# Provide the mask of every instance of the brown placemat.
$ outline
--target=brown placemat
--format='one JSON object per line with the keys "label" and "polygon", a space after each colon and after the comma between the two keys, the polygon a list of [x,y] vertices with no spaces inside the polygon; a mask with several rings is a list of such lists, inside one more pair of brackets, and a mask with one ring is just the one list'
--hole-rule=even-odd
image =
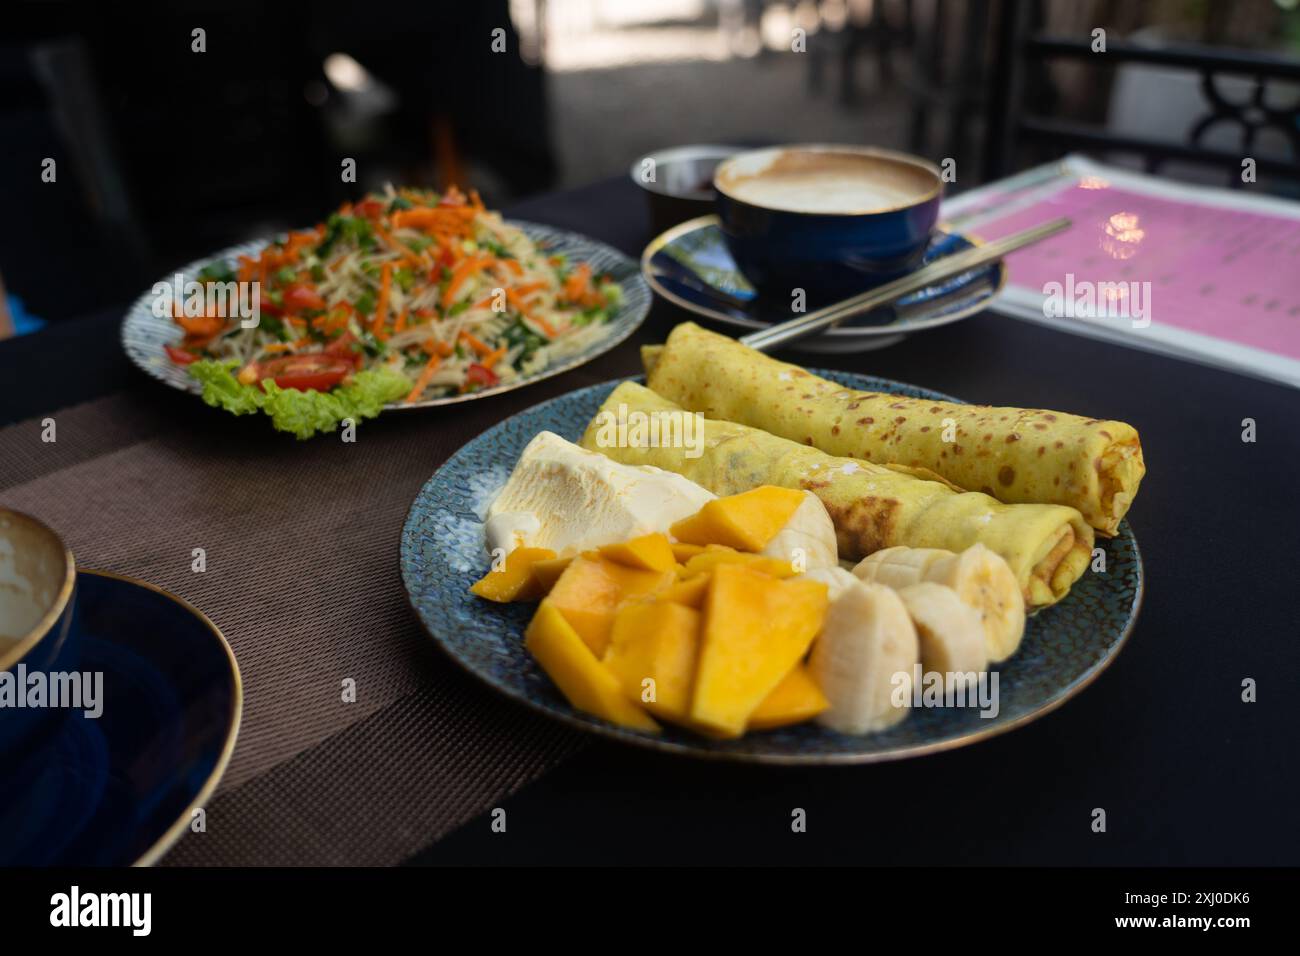
{"label": "brown placemat", "polygon": [[[193,864],[395,863],[480,813],[581,746],[581,736],[506,701],[469,677],[435,648],[408,605],[398,567],[400,531],[410,503],[437,466],[467,438],[527,402],[503,396],[472,407],[388,415],[359,427],[354,444],[331,435],[303,443],[272,431],[264,420],[237,419],[203,407],[191,396],[153,390],[115,395],[0,429],[0,503],[33,514],[61,533],[81,566],[135,575],[183,597],[207,613],[228,638],[241,668],[245,705],[237,747],[208,813],[208,832],[184,838],[166,862]],[[356,703],[342,702],[342,679],[356,680]],[[205,549],[206,571],[192,570],[194,548]],[[45,442],[47,418],[53,419],[55,442]]]}

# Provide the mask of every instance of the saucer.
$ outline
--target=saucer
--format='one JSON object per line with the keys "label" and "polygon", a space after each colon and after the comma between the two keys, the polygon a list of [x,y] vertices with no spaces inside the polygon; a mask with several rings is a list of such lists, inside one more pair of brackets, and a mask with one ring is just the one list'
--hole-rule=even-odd
{"label": "saucer", "polygon": [[[641,272],[650,286],[662,297],[695,314],[720,323],[754,331],[793,317],[790,301],[772,301],[759,295],[736,267],[714,214],[690,220],[659,235],[648,244],[641,257]],[[794,347],[807,352],[853,352],[881,348],[900,341],[905,335],[954,322],[985,310],[1006,283],[1006,263],[999,261],[930,285],[901,299],[892,306],[855,317]],[[937,231],[924,255],[923,264],[979,245],[977,238],[958,232]],[[806,303],[808,312],[830,303],[810,301]]]}
{"label": "saucer", "polygon": [[81,630],[80,673],[102,673],[102,713],[95,719],[70,709],[50,742],[26,759],[0,793],[0,865],[72,865],[115,866],[152,864],[188,830],[193,812],[211,796],[234,748],[242,706],[241,682],[235,658],[216,625],[191,605],[151,584],[107,572],[80,570],[77,576],[77,602],[72,626]]}

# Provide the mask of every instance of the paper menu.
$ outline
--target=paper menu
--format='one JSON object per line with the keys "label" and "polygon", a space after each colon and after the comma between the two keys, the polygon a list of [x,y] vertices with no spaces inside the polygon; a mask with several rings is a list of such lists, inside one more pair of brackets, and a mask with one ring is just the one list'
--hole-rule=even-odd
{"label": "paper menu", "polygon": [[1072,219],[1072,229],[1009,256],[1009,287],[994,308],[1025,319],[1215,364],[1300,386],[1300,203],[1230,191],[1175,183],[1073,158],[958,196],[944,205],[944,220],[951,226],[990,240],[1062,215]]}

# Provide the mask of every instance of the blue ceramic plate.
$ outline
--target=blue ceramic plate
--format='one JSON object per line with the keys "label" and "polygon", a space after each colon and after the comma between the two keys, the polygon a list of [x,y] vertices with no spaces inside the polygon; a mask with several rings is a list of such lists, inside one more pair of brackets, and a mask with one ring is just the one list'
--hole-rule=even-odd
{"label": "blue ceramic plate", "polygon": [[[564,254],[572,261],[590,262],[596,273],[608,273],[623,289],[623,302],[605,326],[606,334],[581,351],[555,361],[532,374],[466,394],[433,398],[411,403],[395,403],[385,406],[389,411],[422,408],[471,401],[519,388],[583,365],[620,344],[641,325],[649,311],[652,297],[633,260],[607,245],[578,234],[534,223],[506,220],[523,231],[541,247],[555,254]],[[166,357],[165,344],[180,345],[180,331],[171,319],[152,314],[153,292],[147,292],[134,302],[124,318],[120,332],[124,350],[133,363],[154,378],[174,388],[200,395],[201,387],[186,371]],[[256,255],[267,245],[264,239],[231,247],[176,270],[188,281],[210,262],[225,260],[234,267],[239,255]],[[174,279],[174,273],[158,280],[170,284]]]}
{"label": "blue ceramic plate", "polygon": [[[642,253],[641,273],[657,294],[695,314],[720,323],[752,330],[792,318],[791,301],[772,301],[759,296],[737,268],[727,248],[716,216],[709,215],[685,222],[655,238]],[[1007,281],[1005,264],[1000,261],[939,282],[907,296],[890,307],[850,319],[835,328],[797,345],[804,351],[858,351],[886,346],[910,333],[951,323],[985,310]],[[977,241],[960,233],[937,232],[924,256],[924,263],[971,248]],[[831,303],[808,301],[808,311]]]}
{"label": "blue ceramic plate", "polygon": [[102,714],[94,720],[70,710],[59,733],[17,771],[21,788],[6,780],[0,798],[0,865],[115,866],[152,864],[189,828],[193,808],[201,807],[215,788],[233,751],[243,701],[237,663],[223,636],[203,614],[179,598],[143,582],[107,573],[81,570],[77,577],[74,627],[81,629],[81,672],[102,672]]}
{"label": "blue ceramic plate", "polygon": [[[753,732],[735,741],[713,741],[667,725],[659,736],[618,727],[574,710],[523,648],[522,636],[535,604],[496,605],[472,596],[467,589],[489,568],[481,524],[485,509],[509,475],[522,449],[539,431],[549,430],[576,442],[617,381],[563,395],[513,416],[461,447],[425,485],[412,505],[401,538],[401,568],[409,599],[429,634],[454,660],[504,694],[579,727],[634,744],[706,758],[789,764],[865,763],[915,756],[961,746],[1011,729],[1050,712],[1089,684],[1115,657],[1134,624],[1142,596],[1142,568],[1137,543],[1125,522],[1116,538],[1099,541],[1106,554],[1106,574],[1086,573],[1064,600],[1030,618],[1019,652],[999,668],[1000,713],[984,719],[973,709],[917,709],[895,728],[870,736],[845,736],[809,723],[767,732]],[[946,395],[884,379],[813,369],[814,373],[857,389],[874,390],[921,398],[954,401]]]}

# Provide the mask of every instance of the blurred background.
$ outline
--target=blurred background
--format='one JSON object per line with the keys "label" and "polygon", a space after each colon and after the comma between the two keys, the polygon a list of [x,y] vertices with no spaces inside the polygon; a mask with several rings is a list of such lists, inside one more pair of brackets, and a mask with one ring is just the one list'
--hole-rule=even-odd
{"label": "blurred background", "polygon": [[[1300,197],[1300,0],[471,0],[456,2],[389,0],[371,4],[242,3],[145,5],[38,3],[7,5],[0,47],[0,171],[7,221],[0,233],[0,267],[11,333],[130,300],[176,266],[242,240],[316,222],[341,201],[384,183],[475,186],[490,206],[627,173],[644,152],[687,143],[845,142],[885,146],[956,161],[955,192],[1074,151],[1179,178],[1239,187],[1243,154],[1258,159],[1259,189]],[[357,184],[341,182],[340,162],[356,159]]]}

